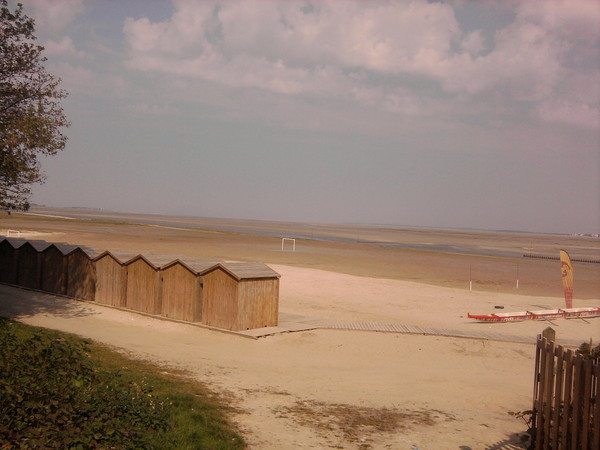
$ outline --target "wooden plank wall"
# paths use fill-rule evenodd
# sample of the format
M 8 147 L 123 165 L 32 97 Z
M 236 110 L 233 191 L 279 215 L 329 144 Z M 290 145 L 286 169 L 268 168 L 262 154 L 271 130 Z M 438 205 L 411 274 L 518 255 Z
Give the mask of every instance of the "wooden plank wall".
M 67 295 L 76 298 L 92 301 L 95 299 L 96 279 L 96 274 L 94 269 L 94 265 L 90 257 L 82 249 L 78 248 L 66 255 L 67 267 Z
M 279 290 L 279 278 L 271 279 L 258 279 L 242 280 L 239 285 L 239 301 L 237 323 L 238 330 L 243 330 L 273 326 L 277 326 L 278 322 Z
M 10 242 L 7 240 L 2 240 L 0 243 L 0 283 L 17 284 L 17 271 L 18 267 L 17 260 L 17 252 Z
M 182 264 L 176 263 L 160 271 L 162 286 L 162 308 L 161 312 L 163 316 L 186 321 L 197 322 L 201 320 L 202 304 L 202 292 L 201 277 L 185 268 Z
M 96 282 L 95 301 L 103 304 L 120 307 L 126 307 L 127 279 L 125 266 L 110 254 L 106 253 L 95 259 L 94 264 L 96 275 Z
M 221 269 L 218 268 L 203 275 L 202 323 L 211 326 L 226 329 L 239 331 L 237 321 L 238 297 L 238 282 L 230 275 Z
M 93 260 L 79 247 L 65 256 L 57 246 L 51 245 L 38 252 L 37 248 L 27 241 L 16 250 L 10 242 L 3 240 L 0 244 L 0 281 L 25 287 L 114 306 L 123 307 L 140 312 L 194 322 L 236 331 L 277 325 L 279 298 L 279 278 L 238 278 L 219 265 L 208 272 L 194 272 L 177 260 L 160 270 L 141 256 L 124 263 L 108 252 Z
M 600 361 L 585 358 L 571 350 L 555 344 L 552 338 L 539 335 L 536 347 L 533 412 L 533 426 L 535 430 L 534 449 L 568 449 L 595 450 L 600 449 L 600 413 L 599 409 L 600 377 Z
M 40 289 L 43 291 L 55 294 L 64 295 L 67 291 L 67 259 L 59 249 L 53 245 L 52 245 L 41 253 L 41 278 Z
M 142 258 L 138 258 L 126 264 L 127 278 L 127 284 L 126 307 L 135 311 L 158 315 L 161 314 L 161 295 L 160 278 L 158 270 L 149 264 Z
M 33 289 L 40 289 L 40 268 L 41 256 L 33 246 L 27 242 L 17 249 L 17 284 L 20 286 Z

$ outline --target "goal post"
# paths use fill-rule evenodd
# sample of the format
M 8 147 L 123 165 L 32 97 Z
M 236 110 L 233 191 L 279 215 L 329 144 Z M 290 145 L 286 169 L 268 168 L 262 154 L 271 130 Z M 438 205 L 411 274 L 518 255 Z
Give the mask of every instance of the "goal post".
M 281 251 L 285 251 L 284 250 L 286 242 L 289 243 L 291 242 L 292 248 L 292 252 L 295 252 L 296 244 L 296 240 L 293 238 L 282 238 L 281 245 Z

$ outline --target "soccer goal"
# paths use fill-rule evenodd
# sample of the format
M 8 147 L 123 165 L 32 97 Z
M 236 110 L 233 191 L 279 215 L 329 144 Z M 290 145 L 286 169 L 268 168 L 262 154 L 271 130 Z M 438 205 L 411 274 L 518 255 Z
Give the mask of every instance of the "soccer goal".
M 7 230 L 7 234 L 6 235 L 7 237 L 11 237 L 12 234 L 14 238 L 15 237 L 20 238 L 21 232 L 17 230 L 9 230 L 11 229 Z
M 295 252 L 296 244 L 296 242 L 294 238 L 282 238 L 281 247 L 281 251 L 285 251 L 286 242 L 288 245 L 291 243 L 291 251 L 294 252 Z

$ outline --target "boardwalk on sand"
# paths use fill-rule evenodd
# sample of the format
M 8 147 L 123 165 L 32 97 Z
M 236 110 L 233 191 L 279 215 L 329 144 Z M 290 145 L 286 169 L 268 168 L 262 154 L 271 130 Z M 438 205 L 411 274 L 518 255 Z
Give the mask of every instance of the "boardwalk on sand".
M 380 332 L 421 335 L 453 337 L 522 343 L 536 344 L 536 338 L 489 332 L 475 331 L 470 332 L 457 330 L 390 323 L 366 322 L 347 322 L 305 317 L 296 315 L 280 313 L 279 326 L 243 331 L 236 333 L 247 337 L 258 338 L 282 333 L 312 330 L 317 329 L 327 329 L 361 331 Z M 579 341 L 562 341 L 566 345 L 580 345 Z

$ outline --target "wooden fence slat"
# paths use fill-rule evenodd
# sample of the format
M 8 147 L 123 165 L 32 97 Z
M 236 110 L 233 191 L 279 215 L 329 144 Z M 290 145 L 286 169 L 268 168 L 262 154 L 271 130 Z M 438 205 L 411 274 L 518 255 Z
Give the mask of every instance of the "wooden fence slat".
M 562 346 L 557 346 L 554 356 L 557 358 L 554 395 L 554 401 L 552 407 L 552 429 L 551 438 L 549 442 L 552 448 L 558 448 L 559 442 L 560 420 L 560 415 L 563 393 L 564 371 L 564 350 Z
M 571 412 L 572 408 L 571 404 L 572 394 L 573 373 L 574 367 L 573 360 L 574 354 L 572 350 L 567 350 L 566 356 L 565 379 L 565 388 L 564 399 L 563 416 L 561 426 L 562 435 L 561 436 L 560 449 L 567 449 L 570 424 L 569 418 L 571 417 Z
M 585 360 L 583 363 L 583 379 L 584 385 L 582 391 L 583 395 L 582 402 L 582 424 L 580 441 L 581 439 L 581 450 L 588 450 L 588 440 L 589 432 L 591 397 L 592 367 L 593 363 L 592 360 Z
M 546 354 L 545 379 L 543 402 L 543 413 L 544 443 L 544 447 L 548 449 L 551 433 L 552 403 L 553 396 L 554 378 L 554 341 L 547 341 L 545 350 Z
M 540 359 L 538 385 L 537 400 L 535 403 L 534 409 L 536 417 L 536 429 L 535 450 L 542 450 L 543 446 L 544 417 L 543 410 L 543 399 L 545 394 L 544 389 L 546 383 L 545 381 L 547 352 L 545 351 L 546 343 L 546 339 L 542 337 L 542 338 L 538 340 L 538 344 L 540 353 Z
M 578 450 L 579 440 L 578 432 L 579 428 L 579 423 L 581 400 L 581 394 L 582 364 L 582 359 L 577 354 L 574 358 L 574 370 L 573 383 L 572 408 L 571 439 L 571 450 Z
M 592 448 L 596 449 L 600 448 L 600 361 L 597 360 L 594 366 L 594 376 L 595 378 L 594 389 L 595 387 L 593 408 L 594 420 L 593 422 L 594 426 L 594 432 L 593 439 Z
M 534 442 L 534 449 L 545 449 L 600 450 L 600 358 L 591 359 L 555 344 L 553 335 L 546 333 L 547 329 L 543 335 L 538 335 L 536 346 L 535 367 L 533 393 L 533 410 L 532 425 L 535 431 Z

